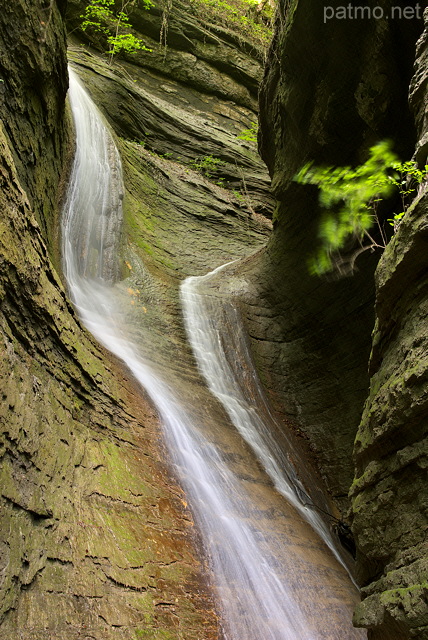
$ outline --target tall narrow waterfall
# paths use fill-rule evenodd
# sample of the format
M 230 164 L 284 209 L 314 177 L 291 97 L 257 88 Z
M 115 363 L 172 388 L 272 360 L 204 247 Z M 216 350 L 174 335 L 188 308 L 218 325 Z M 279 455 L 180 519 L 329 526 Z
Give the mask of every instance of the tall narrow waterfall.
M 263 465 L 277 490 L 298 510 L 325 542 L 337 559 L 347 569 L 346 556 L 342 553 L 321 513 L 328 514 L 328 504 L 316 505 L 301 481 L 296 464 L 291 462 L 298 454 L 292 450 L 292 444 L 286 441 L 279 444 L 277 438 L 279 433 L 265 397 L 262 387 L 253 366 L 243 326 L 236 308 L 226 301 L 227 308 L 215 293 L 216 276 L 229 265 L 224 265 L 203 276 L 187 278 L 181 285 L 180 292 L 187 334 L 200 370 L 210 390 L 222 404 L 234 425 Z
M 63 216 L 63 263 L 70 294 L 83 322 L 102 344 L 124 361 L 157 407 L 172 460 L 193 512 L 213 574 L 213 583 L 222 620 L 224 639 L 231 640 L 351 640 L 365 637 L 365 633 L 353 629 L 350 621 L 352 604 L 345 594 L 350 587 L 339 564 L 330 569 L 329 552 L 295 511 L 275 490 L 262 470 L 258 470 L 257 482 L 244 473 L 233 472 L 228 459 L 236 459 L 236 454 L 222 452 L 205 432 L 203 421 L 193 420 L 191 411 L 180 403 L 179 395 L 146 360 L 143 345 L 132 341 L 123 320 L 114 282 L 117 276 L 117 251 L 119 242 L 122 196 L 121 168 L 118 153 L 98 111 L 74 74 L 70 72 L 70 97 L 76 132 L 76 154 Z M 242 456 L 252 455 L 243 443 Z M 229 425 L 219 425 L 219 429 L 234 429 Z M 256 459 L 250 465 L 258 468 Z

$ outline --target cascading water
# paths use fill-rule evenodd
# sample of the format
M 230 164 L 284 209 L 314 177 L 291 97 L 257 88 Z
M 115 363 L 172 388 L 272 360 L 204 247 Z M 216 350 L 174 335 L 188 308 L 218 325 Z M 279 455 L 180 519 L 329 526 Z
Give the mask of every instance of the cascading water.
M 209 290 L 219 273 L 227 267 L 228 263 L 203 276 L 187 278 L 181 285 L 180 293 L 187 336 L 190 343 L 199 368 L 211 392 L 221 402 L 235 427 L 250 446 L 272 480 L 275 487 L 301 514 L 324 541 L 341 564 L 348 570 L 344 554 L 340 552 L 328 526 L 321 516 L 299 477 L 296 468 L 287 455 L 292 443 L 287 442 L 286 450 L 278 444 L 278 440 L 275 436 L 276 426 L 251 360 L 245 335 L 237 309 L 228 302 L 229 322 L 223 300 L 216 294 L 215 285 Z M 252 372 L 249 385 L 241 372 Z M 327 515 L 328 505 L 324 503 L 318 508 Z M 232 360 L 227 355 L 232 350 Z
M 266 481 L 241 478 L 229 468 L 226 457 L 204 433 L 204 425 L 192 418 L 192 413 L 181 404 L 176 393 L 144 356 L 144 345 L 131 341 L 121 313 L 120 296 L 115 285 L 121 216 L 122 188 L 120 158 L 101 116 L 72 71 L 70 75 L 70 100 L 76 129 L 76 154 L 63 215 L 63 263 L 70 294 L 83 322 L 102 344 L 124 361 L 157 407 L 172 460 L 194 514 L 212 570 L 214 586 L 222 619 L 224 637 L 228 640 L 336 640 L 364 638 L 365 633 L 352 629 L 350 618 L 352 603 L 346 595 L 348 586 L 343 580 L 340 567 L 332 569 L 329 581 L 337 587 L 325 587 L 329 571 L 323 559 L 326 550 L 320 549 L 307 532 L 304 524 L 294 512 L 277 533 L 276 520 L 283 520 L 282 509 L 287 510 L 287 504 Z M 283 532 L 286 528 L 294 546 L 288 546 Z M 323 603 L 316 605 L 317 592 L 323 592 Z M 309 560 L 302 559 L 304 538 L 306 547 Z M 327 606 L 328 612 L 323 621 L 321 613 Z M 258 498 L 258 507 L 254 506 L 253 494 Z

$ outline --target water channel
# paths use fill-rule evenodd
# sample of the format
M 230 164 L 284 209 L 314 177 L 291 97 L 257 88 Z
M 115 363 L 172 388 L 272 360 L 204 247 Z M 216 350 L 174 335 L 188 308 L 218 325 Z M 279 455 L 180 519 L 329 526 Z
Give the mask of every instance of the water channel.
M 224 406 L 226 418 L 212 426 L 216 417 L 201 417 L 184 397 L 146 354 L 144 342 L 135 340 L 121 311 L 119 284 L 119 250 L 124 189 L 119 153 L 101 115 L 74 72 L 70 70 L 70 100 L 76 132 L 76 152 L 63 213 L 62 234 L 63 267 L 70 295 L 82 321 L 100 343 L 123 361 L 150 397 L 158 412 L 171 460 L 195 518 L 212 573 L 212 581 L 225 640 L 354 640 L 366 638 L 365 632 L 351 627 L 352 609 L 358 597 L 327 524 L 311 506 L 307 487 L 302 485 L 286 441 L 279 446 L 274 436 L 275 426 L 251 363 L 245 340 L 232 337 L 243 333 L 236 310 L 229 303 L 222 312 L 209 289 L 209 278 L 190 278 L 182 285 L 181 296 L 187 333 L 207 389 Z M 219 314 L 226 313 L 235 328 L 229 335 L 222 333 L 215 321 Z

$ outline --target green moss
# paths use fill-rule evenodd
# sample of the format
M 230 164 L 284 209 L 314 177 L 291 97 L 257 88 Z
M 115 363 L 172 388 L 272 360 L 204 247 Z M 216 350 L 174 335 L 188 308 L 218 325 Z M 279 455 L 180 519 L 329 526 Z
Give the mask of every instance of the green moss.
M 133 636 L 133 629 L 141 619 L 143 627 L 164 626 L 164 630 L 150 629 L 149 638 L 177 638 L 178 633 L 165 631 L 174 624 L 155 610 L 154 601 L 163 602 L 166 581 L 172 595 L 181 597 L 188 573 L 198 569 L 189 540 L 176 539 L 184 525 L 175 509 L 159 509 L 160 498 L 174 502 L 175 492 L 151 461 L 158 444 L 149 417 L 147 429 L 145 408 L 124 390 L 124 381 L 77 321 L 58 278 L 52 268 L 33 215 L 14 172 L 11 153 L 2 154 L 7 182 L 1 194 L 0 250 L 5 266 L 0 275 L 0 291 L 7 291 L 0 315 L 0 381 L 3 394 L 0 412 L 4 458 L 1 469 L 0 552 L 6 556 L 0 596 L 0 613 L 4 637 L 57 638 L 62 621 L 81 627 L 96 619 L 103 638 Z M 45 188 L 52 182 L 52 175 L 39 181 L 49 162 L 35 156 L 40 173 L 33 182 L 37 190 L 51 198 L 54 190 Z M 144 232 L 152 231 L 149 206 L 144 211 Z M 203 635 L 201 616 L 193 619 L 188 638 L 193 638 L 193 621 Z M 196 589 L 186 596 L 205 606 Z M 42 631 L 28 629 L 34 621 Z M 44 144 L 39 149 L 49 158 Z M 50 142 L 43 131 L 43 144 Z M 0 130 L 0 145 L 6 144 Z M 120 439 L 108 440 L 120 432 Z M 43 212 L 35 198 L 38 213 Z M 56 156 L 61 155 L 58 141 Z M 136 440 L 141 434 L 144 444 Z
M 272 29 L 271 24 L 273 17 L 273 8 L 267 3 L 265 4 L 263 10 L 259 11 L 257 2 L 250 0 L 230 0 L 227 2 L 224 0 L 192 0 L 191 5 L 194 11 L 204 22 L 208 20 L 225 27 L 248 39 L 261 48 L 266 48 L 272 37 Z
M 153 490 L 143 483 L 141 476 L 137 474 L 133 468 L 134 464 L 131 459 L 127 460 L 127 451 L 123 445 L 120 449 L 115 443 L 108 441 L 104 441 L 100 446 L 100 450 L 103 460 L 103 467 L 97 478 L 97 483 L 106 495 L 129 502 L 141 501 L 142 498 L 149 497 L 153 494 Z
M 159 209 L 159 204 L 162 189 L 144 168 L 144 162 L 137 144 L 122 140 L 121 145 L 125 166 L 125 180 L 127 187 L 127 191 L 124 203 L 124 216 L 125 232 L 131 241 L 143 252 L 143 256 L 148 256 L 161 264 L 170 268 L 174 268 L 172 262 L 166 258 L 165 251 L 162 246 L 160 233 L 156 233 L 156 219 L 165 219 Z
M 152 629 L 136 629 L 134 633 L 135 633 L 135 640 L 177 640 L 177 635 L 165 630 L 150 628 Z
M 424 582 L 424 583 L 413 585 L 407 587 L 390 589 L 381 593 L 380 596 L 381 602 L 386 605 L 389 604 L 397 604 L 403 602 L 406 604 L 410 604 L 412 599 L 417 598 L 423 598 L 428 589 L 428 582 Z

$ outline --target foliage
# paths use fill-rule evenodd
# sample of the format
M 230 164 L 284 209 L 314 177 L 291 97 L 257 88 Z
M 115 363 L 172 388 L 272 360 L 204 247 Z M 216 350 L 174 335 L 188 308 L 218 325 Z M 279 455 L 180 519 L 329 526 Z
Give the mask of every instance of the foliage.
M 108 34 L 107 21 L 111 20 L 114 16 L 111 6 L 114 6 L 114 0 L 90 0 L 89 4 L 86 6 L 84 15 L 79 16 L 84 19 L 80 27 L 85 31 L 88 29 L 93 29 Z
M 113 56 L 121 52 L 134 53 L 138 50 L 142 50 L 151 51 L 143 43 L 141 39 L 135 37 L 133 34 L 128 33 L 126 34 L 118 34 L 114 36 L 109 36 L 107 40 L 110 47 L 112 48 L 107 52 Z
M 219 168 L 225 163 L 221 160 L 211 155 L 200 157 L 189 163 L 192 168 L 205 176 L 205 177 L 210 178 L 219 171 Z
M 220 24 L 225 27 L 233 29 L 256 43 L 264 49 L 269 43 L 272 37 L 272 30 L 273 10 L 271 5 L 266 1 L 261 3 L 257 0 L 191 0 L 191 4 L 197 13 L 202 13 L 205 21 L 209 20 L 216 24 Z
M 258 127 L 258 123 L 256 122 L 252 122 L 250 128 L 246 129 L 245 129 L 238 135 L 238 139 L 244 140 L 250 142 L 257 142 Z
M 119 11 L 115 7 L 115 0 L 90 0 L 89 4 L 86 6 L 84 14 L 80 16 L 83 20 L 81 27 L 84 31 L 88 30 L 96 33 L 100 33 L 104 35 L 110 48 L 108 52 L 111 58 L 121 52 L 134 53 L 140 50 L 151 51 L 144 44 L 142 40 L 133 35 L 130 31 L 132 27 L 129 18 L 129 13 L 140 2 L 144 8 L 149 9 L 153 4 L 152 0 L 121 0 Z
M 400 194 L 402 206 L 402 211 L 393 215 L 393 217 L 388 219 L 389 223 L 393 228 L 395 234 L 409 206 L 409 200 L 417 190 L 415 185 L 421 185 L 428 177 L 428 165 L 424 166 L 423 170 L 419 169 L 416 161 L 409 161 L 402 164 L 398 163 L 393 167 L 397 173 L 395 175 L 393 179 L 394 184 L 398 189 Z
M 397 188 L 402 200 L 403 211 L 388 220 L 396 230 L 408 206 L 408 198 L 416 190 L 410 186 L 412 181 L 419 184 L 427 177 L 428 165 L 420 172 L 415 162 L 400 163 L 393 152 L 389 141 L 383 141 L 372 147 L 367 162 L 355 168 L 347 167 L 315 167 L 311 164 L 305 165 L 294 178 L 298 183 L 318 185 L 319 189 L 319 203 L 325 211 L 320 224 L 319 236 L 321 240 L 321 246 L 315 255 L 309 258 L 309 269 L 311 273 L 319 275 L 331 271 L 345 261 L 335 259 L 344 248 L 352 241 L 358 240 L 360 247 L 353 255 L 350 261 L 351 271 L 358 255 L 368 249 L 385 248 L 387 240 L 377 215 L 378 204 L 383 199 L 389 197 Z M 381 240 L 376 241 L 369 231 L 377 224 Z

